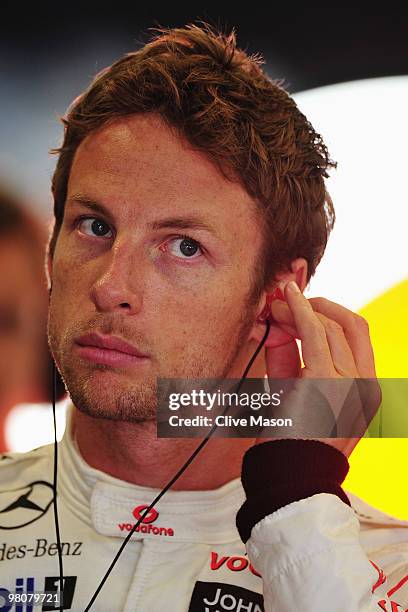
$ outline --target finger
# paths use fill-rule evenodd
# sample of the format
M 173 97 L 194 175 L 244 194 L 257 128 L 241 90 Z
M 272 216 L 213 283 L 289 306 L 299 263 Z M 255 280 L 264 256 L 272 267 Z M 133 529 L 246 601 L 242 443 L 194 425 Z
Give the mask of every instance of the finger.
M 301 368 L 301 361 L 298 346 L 295 339 L 282 345 L 271 348 L 267 348 L 265 352 L 266 360 L 266 365 L 267 375 L 269 379 L 280 378 L 296 378 L 299 376 Z
M 360 377 L 365 378 L 375 378 L 376 376 L 374 355 L 369 333 L 369 329 L 367 321 L 359 315 L 340 305 L 325 298 L 318 297 L 309 299 L 314 311 L 324 315 L 340 324 L 343 329 L 345 336 L 353 354 L 354 360 Z
M 286 283 L 284 291 L 286 300 L 294 318 L 296 328 L 297 328 L 302 345 L 302 355 L 306 370 L 314 376 L 325 377 L 331 377 L 335 371 L 327 338 L 324 326 L 317 316 L 309 302 L 300 290 L 294 281 Z
M 317 312 L 316 315 L 322 323 L 325 329 L 326 335 L 330 350 L 332 361 L 337 372 L 343 377 L 354 378 L 359 376 L 352 351 L 347 341 L 342 327 L 336 322 L 322 314 Z
M 292 336 L 298 338 L 299 336 L 298 332 L 296 328 L 295 321 L 292 313 L 287 303 L 282 300 L 277 299 L 272 302 L 270 311 L 274 321 L 286 332 Z
M 361 344 L 355 341 L 355 331 L 359 324 L 364 328 L 366 324 L 361 322 L 362 317 L 356 314 L 342 306 L 323 298 L 310 298 L 309 300 L 315 312 L 325 312 L 331 320 L 337 321 L 342 325 L 343 332 L 352 353 L 354 362 L 359 376 L 370 378 L 376 376 L 375 372 L 374 357 L 372 348 L 368 333 L 368 342 Z M 294 318 L 289 308 L 286 303 L 280 300 L 275 300 L 271 305 L 271 311 L 275 319 L 286 332 L 293 333 Z M 328 342 L 332 353 L 332 343 Z M 294 335 L 298 336 L 296 330 Z
M 274 323 L 270 321 L 270 329 L 266 340 L 264 346 L 274 348 L 288 343 L 289 342 L 293 341 L 293 333 L 291 334 L 284 330 L 281 326 Z

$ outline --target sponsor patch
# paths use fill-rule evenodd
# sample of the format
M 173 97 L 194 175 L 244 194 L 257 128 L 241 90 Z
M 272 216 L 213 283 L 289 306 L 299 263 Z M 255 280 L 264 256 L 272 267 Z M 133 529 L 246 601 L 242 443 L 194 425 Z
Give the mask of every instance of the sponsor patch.
M 263 595 L 239 586 L 229 584 L 214 582 L 207 582 L 197 581 L 192 596 L 188 612 L 221 612 L 225 611 L 234 612 L 264 612 L 264 606 Z
M 45 593 L 58 593 L 60 576 L 46 576 L 43 581 L 32 577 L 20 577 L 15 579 L 15 585 L 12 589 L 4 587 L 0 584 L 0 611 L 8 612 L 12 610 L 15 612 L 37 612 L 39 609 L 42 612 L 48 612 L 61 609 L 57 603 L 49 605 L 48 601 L 41 606 L 29 603 L 31 599 L 21 596 L 25 594 L 27 595 L 40 592 Z M 63 589 L 63 594 L 64 610 L 71 610 L 77 580 L 77 576 L 64 576 Z M 16 595 L 20 595 L 19 600 L 25 603 L 8 604 L 10 594 Z
M 220 555 L 216 552 L 212 550 L 210 560 L 210 569 L 213 571 L 217 571 L 224 567 L 230 571 L 239 572 L 247 569 L 252 572 L 255 576 L 262 577 L 255 569 L 249 561 L 247 557 L 241 556 L 230 556 Z
M 45 538 L 38 538 L 27 544 L 23 544 L 13 545 L 6 542 L 0 542 L 0 562 L 28 557 L 39 558 L 46 556 L 54 556 L 58 555 L 58 547 L 56 541 L 49 541 Z M 80 556 L 82 553 L 82 542 L 61 542 L 61 550 L 62 556 Z
M 21 528 L 33 523 L 45 515 L 52 503 L 53 499 L 53 489 L 51 483 L 40 480 L 29 483 L 25 486 L 10 490 L 0 491 L 0 529 L 7 530 L 11 530 Z
M 132 514 L 137 521 L 142 520 L 141 524 L 135 529 L 135 532 L 154 535 L 155 536 L 174 536 L 174 530 L 170 527 L 166 527 L 152 524 L 159 518 L 159 512 L 153 507 L 146 515 L 146 511 L 149 505 L 139 505 L 133 509 Z M 124 522 L 122 523 L 118 523 L 118 528 L 122 531 L 131 531 L 136 523 Z

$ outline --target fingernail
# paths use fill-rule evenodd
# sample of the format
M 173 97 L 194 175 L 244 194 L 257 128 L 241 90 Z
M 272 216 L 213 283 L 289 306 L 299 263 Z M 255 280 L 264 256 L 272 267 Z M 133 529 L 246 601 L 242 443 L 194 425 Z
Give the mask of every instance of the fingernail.
M 287 285 L 288 289 L 294 293 L 300 293 L 300 289 L 295 281 L 291 281 L 287 283 Z

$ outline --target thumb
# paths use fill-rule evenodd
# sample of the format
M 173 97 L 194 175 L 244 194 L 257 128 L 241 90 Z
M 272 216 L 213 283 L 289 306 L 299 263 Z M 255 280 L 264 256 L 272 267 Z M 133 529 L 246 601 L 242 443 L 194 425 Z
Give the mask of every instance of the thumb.
M 296 341 L 293 337 L 292 339 L 283 344 L 272 347 L 267 347 L 265 350 L 266 365 L 267 375 L 269 379 L 280 378 L 297 378 L 300 376 L 301 366 L 301 362 L 298 345 Z
M 298 346 L 296 341 L 294 338 L 278 346 L 270 347 L 265 348 L 265 352 L 267 371 L 268 380 L 281 378 L 284 379 L 297 378 L 300 376 L 301 366 L 301 361 Z M 255 444 L 259 444 L 267 441 L 270 438 L 261 437 L 256 440 Z

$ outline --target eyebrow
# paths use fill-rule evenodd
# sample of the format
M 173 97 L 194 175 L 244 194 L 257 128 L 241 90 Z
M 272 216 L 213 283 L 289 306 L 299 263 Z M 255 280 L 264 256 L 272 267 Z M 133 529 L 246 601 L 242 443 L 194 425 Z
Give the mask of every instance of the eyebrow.
M 157 230 L 169 228 L 184 230 L 190 229 L 201 230 L 208 232 L 216 236 L 217 234 L 216 229 L 204 221 L 199 217 L 195 215 L 172 216 L 151 222 L 147 225 L 150 229 Z M 104 215 L 113 221 L 113 216 L 111 210 L 100 203 L 80 194 L 77 194 L 68 198 L 68 202 L 77 203 L 93 211 Z
M 75 195 L 71 196 L 66 201 L 74 204 L 78 204 L 93 211 L 104 215 L 113 221 L 113 217 L 111 212 L 108 208 L 101 204 L 87 197 L 80 194 Z

